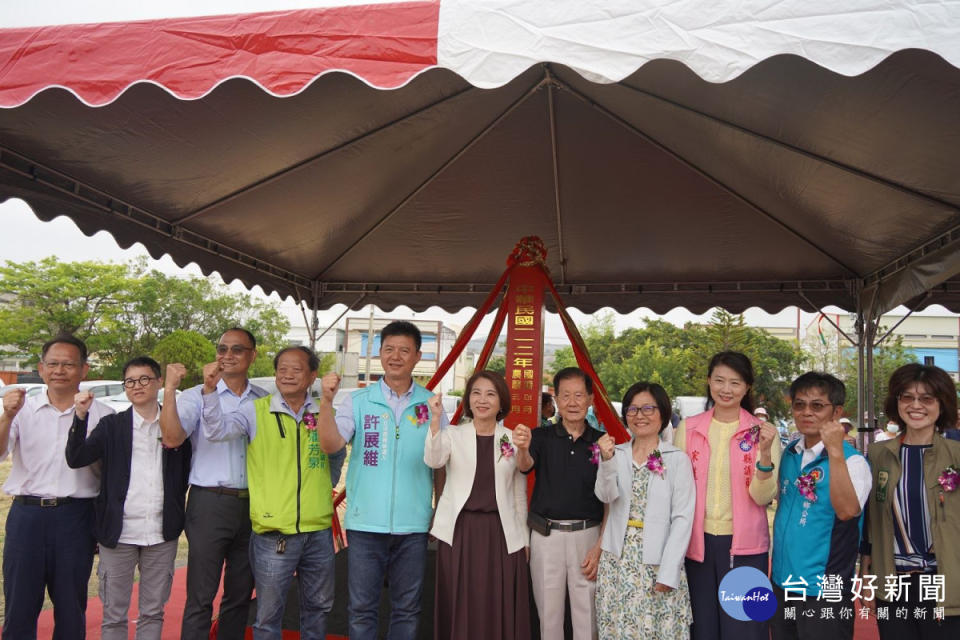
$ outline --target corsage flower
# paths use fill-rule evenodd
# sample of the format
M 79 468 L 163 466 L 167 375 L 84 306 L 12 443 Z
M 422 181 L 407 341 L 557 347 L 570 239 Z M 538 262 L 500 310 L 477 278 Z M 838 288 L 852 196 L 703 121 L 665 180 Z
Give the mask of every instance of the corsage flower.
M 740 448 L 744 451 L 750 451 L 759 441 L 760 424 L 755 424 L 747 431 L 743 435 L 740 441 Z
M 316 430 L 317 426 L 316 418 L 314 414 L 308 412 L 304 414 L 302 421 L 305 427 L 309 430 Z
M 954 492 L 960 485 L 960 469 L 955 465 L 950 465 L 938 476 L 937 480 L 944 492 Z
M 499 444 L 500 455 L 497 462 L 504 458 L 510 458 L 514 456 L 515 450 L 508 436 L 505 434 L 500 437 Z
M 820 475 L 814 470 L 804 474 L 803 474 L 796 479 L 795 484 L 802 496 L 809 502 L 816 502 L 817 498 L 815 487 Z
M 598 466 L 601 459 L 600 448 L 597 443 L 592 443 L 589 448 L 590 452 L 590 462 Z
M 646 461 L 646 468 L 652 472 L 662 477 L 665 470 L 661 453 L 658 449 L 652 452 L 648 457 Z
M 414 407 L 414 410 L 416 418 L 416 422 L 417 426 L 425 424 L 429 419 L 429 411 L 427 405 L 424 403 L 420 403 Z

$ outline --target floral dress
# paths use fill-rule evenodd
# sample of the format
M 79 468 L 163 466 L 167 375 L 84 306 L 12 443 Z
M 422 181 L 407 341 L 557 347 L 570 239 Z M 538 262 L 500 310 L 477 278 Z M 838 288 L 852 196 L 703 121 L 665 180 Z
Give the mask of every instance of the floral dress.
M 693 621 L 686 572 L 681 568 L 679 587 L 665 594 L 653 591 L 659 569 L 659 565 L 646 565 L 642 563 L 643 532 L 641 528 L 628 526 L 620 560 L 610 553 L 603 550 L 599 563 L 596 596 L 596 613 L 599 639 L 641 639 L 648 640 L 689 638 L 689 626 Z M 643 465 L 634 464 L 629 519 L 643 520 L 647 499 L 647 490 L 651 472 Z

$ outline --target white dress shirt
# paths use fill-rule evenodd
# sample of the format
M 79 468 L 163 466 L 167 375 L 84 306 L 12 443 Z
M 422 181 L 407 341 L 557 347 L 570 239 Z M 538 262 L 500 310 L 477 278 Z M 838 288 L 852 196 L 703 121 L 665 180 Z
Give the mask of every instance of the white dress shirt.
M 3 487 L 6 494 L 45 497 L 95 498 L 100 488 L 100 462 L 78 469 L 71 469 L 67 466 L 65 452 L 68 435 L 74 416 L 74 406 L 61 412 L 50 403 L 46 392 L 26 399 L 24 405 L 11 423 L 7 450 L 0 455 L 0 460 L 4 460 L 9 453 L 12 457 L 12 469 Z M 89 424 L 96 424 L 104 416 L 115 413 L 113 409 L 95 399 L 89 410 Z
M 164 543 L 162 530 L 163 516 L 163 468 L 161 434 L 159 423 L 159 405 L 151 421 L 147 421 L 133 408 L 132 413 L 132 450 L 130 479 L 124 505 L 123 521 L 119 543 L 146 546 Z
M 846 465 L 862 511 L 872 487 L 872 472 L 866 459 L 863 455 L 859 454 L 846 458 Z M 819 457 L 824 448 L 824 444 L 821 440 L 811 448 L 805 448 L 805 438 L 801 437 L 793 446 L 796 453 L 801 453 L 801 469 L 814 460 Z

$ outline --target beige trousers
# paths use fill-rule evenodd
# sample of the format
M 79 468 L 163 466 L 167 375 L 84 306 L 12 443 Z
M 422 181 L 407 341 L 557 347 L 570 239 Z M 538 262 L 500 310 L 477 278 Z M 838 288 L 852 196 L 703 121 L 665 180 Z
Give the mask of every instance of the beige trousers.
M 595 613 L 595 598 L 596 582 L 586 580 L 582 573 L 581 564 L 590 548 L 596 545 L 600 534 L 600 526 L 574 532 L 551 531 L 548 537 L 531 530 L 530 555 L 530 569 L 534 595 L 539 614 L 542 640 L 563 640 L 565 594 L 569 590 L 573 633 L 574 640 L 597 640 L 597 631 Z

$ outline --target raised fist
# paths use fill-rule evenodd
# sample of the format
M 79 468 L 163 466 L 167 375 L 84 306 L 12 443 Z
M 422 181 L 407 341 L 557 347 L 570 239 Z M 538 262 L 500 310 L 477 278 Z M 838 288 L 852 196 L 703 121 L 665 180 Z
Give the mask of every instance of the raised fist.
M 440 415 L 443 410 L 442 401 L 442 394 L 438 392 L 428 399 L 427 403 L 432 415 Z
M 531 432 L 530 428 L 522 424 L 521 424 L 514 427 L 512 439 L 515 446 L 520 449 L 529 449 L 531 437 Z
M 26 393 L 24 389 L 20 388 L 14 388 L 6 393 L 3 397 L 3 412 L 12 420 L 23 406 L 25 401 Z
M 76 416 L 82 420 L 86 418 L 90 407 L 94 399 L 93 394 L 89 391 L 79 391 L 75 396 L 74 403 Z
M 165 388 L 176 390 L 187 375 L 187 369 L 182 363 L 172 363 L 167 365 L 165 381 Z
M 212 393 L 216 390 L 217 385 L 221 378 L 223 367 L 221 363 L 217 362 L 212 362 L 205 365 L 202 370 L 203 378 L 203 393 L 207 394 Z
M 340 384 L 341 380 L 340 376 L 335 372 L 330 372 L 323 376 L 321 380 L 321 390 L 323 398 L 327 401 L 332 404 Z
M 615 442 L 609 434 L 604 433 L 598 440 L 597 443 L 599 447 L 601 456 L 604 461 L 609 460 L 613 457 L 615 450 Z

